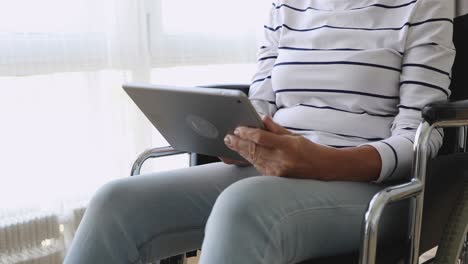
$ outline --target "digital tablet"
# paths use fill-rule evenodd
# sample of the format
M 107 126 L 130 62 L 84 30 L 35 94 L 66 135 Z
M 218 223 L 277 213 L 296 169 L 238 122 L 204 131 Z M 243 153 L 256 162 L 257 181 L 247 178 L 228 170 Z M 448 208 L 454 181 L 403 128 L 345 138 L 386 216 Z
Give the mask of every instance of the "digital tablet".
M 244 160 L 241 156 L 224 145 L 224 138 L 228 133 L 232 133 L 237 126 L 244 126 L 256 128 L 264 128 L 262 120 L 244 93 L 237 90 L 218 89 L 214 88 L 185 87 L 139 84 L 126 84 L 122 87 L 139 108 L 169 143 L 174 149 L 184 151 L 239 160 Z

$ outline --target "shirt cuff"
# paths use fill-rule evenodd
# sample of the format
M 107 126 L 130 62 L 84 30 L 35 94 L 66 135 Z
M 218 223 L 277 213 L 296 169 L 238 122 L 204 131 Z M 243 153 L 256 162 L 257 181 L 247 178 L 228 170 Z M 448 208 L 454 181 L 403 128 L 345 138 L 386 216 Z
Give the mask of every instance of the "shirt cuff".
M 380 183 L 386 181 L 394 180 L 398 180 L 409 176 L 410 171 L 412 163 L 413 157 L 412 144 L 408 139 L 397 136 L 393 136 L 385 140 L 369 143 L 363 145 L 368 145 L 374 147 L 378 152 L 380 156 L 381 160 L 381 171 L 379 177 L 375 182 Z

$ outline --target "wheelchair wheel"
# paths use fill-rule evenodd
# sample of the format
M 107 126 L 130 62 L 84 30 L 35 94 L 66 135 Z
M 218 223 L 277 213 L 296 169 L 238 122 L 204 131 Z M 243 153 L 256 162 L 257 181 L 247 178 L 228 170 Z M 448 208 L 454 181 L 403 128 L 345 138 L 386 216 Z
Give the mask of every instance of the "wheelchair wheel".
M 444 234 L 439 245 L 434 264 L 468 264 L 468 238 L 467 234 L 468 228 L 468 179 L 465 179 L 464 184 L 464 190 L 460 197 L 460 198 L 449 219 L 447 226 L 445 227 Z

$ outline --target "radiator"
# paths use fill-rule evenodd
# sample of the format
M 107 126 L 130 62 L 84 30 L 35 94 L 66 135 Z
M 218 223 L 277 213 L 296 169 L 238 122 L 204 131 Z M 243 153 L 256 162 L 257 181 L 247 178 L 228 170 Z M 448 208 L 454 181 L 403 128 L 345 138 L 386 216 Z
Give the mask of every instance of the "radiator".
M 68 216 L 60 215 L 53 213 L 34 212 L 32 213 L 20 214 L 7 217 L 0 217 L 0 264 L 58 264 L 62 263 L 66 248 L 70 243 L 84 213 L 85 208 L 76 208 L 68 211 Z

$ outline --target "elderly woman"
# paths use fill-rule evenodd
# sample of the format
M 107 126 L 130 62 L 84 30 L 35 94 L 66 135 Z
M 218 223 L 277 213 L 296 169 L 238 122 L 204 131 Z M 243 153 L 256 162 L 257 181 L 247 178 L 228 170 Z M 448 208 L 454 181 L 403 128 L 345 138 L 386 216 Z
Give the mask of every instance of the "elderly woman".
M 359 248 L 361 221 L 368 203 L 374 194 L 391 182 L 408 178 L 412 161 L 412 147 L 417 126 L 421 120 L 421 108 L 426 104 L 449 97 L 450 72 L 455 53 L 452 41 L 454 3 L 446 0 L 278 0 L 272 5 L 263 43 L 259 50 L 258 66 L 249 96 L 257 111 L 264 116 L 265 130 L 240 127 L 225 139 L 226 145 L 241 154 L 249 163 L 223 159 L 225 163 L 218 163 L 114 181 L 101 188 L 92 200 L 64 263 L 145 263 L 202 247 L 201 264 L 245 263 L 295 263 L 310 258 L 349 252 Z M 403 237 L 406 231 L 407 207 L 404 203 L 390 206 L 384 215 L 381 237 L 386 244 Z M 435 156 L 442 143 L 443 132 L 437 129 L 430 138 L 430 153 Z

